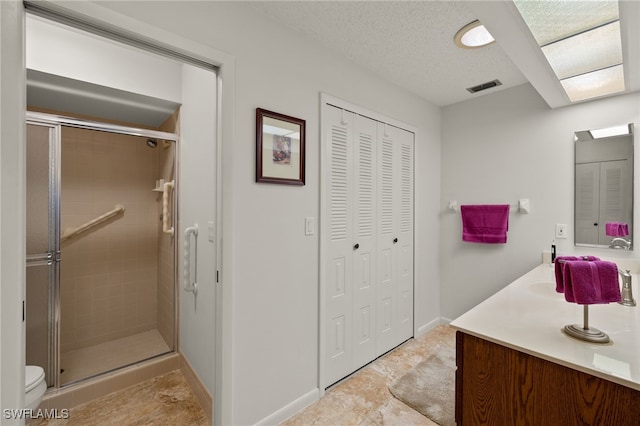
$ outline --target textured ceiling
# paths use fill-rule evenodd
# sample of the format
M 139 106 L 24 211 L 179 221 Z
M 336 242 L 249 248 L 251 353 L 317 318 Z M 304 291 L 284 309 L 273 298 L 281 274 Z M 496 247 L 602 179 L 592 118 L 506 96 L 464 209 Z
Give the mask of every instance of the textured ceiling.
M 479 50 L 461 49 L 453 43 L 455 33 L 463 26 L 477 19 L 464 2 L 460 1 L 255 1 L 242 3 L 248 8 L 300 33 L 383 77 L 440 107 L 525 83 L 526 79 L 496 42 Z M 472 95 L 465 89 L 498 78 L 504 85 Z

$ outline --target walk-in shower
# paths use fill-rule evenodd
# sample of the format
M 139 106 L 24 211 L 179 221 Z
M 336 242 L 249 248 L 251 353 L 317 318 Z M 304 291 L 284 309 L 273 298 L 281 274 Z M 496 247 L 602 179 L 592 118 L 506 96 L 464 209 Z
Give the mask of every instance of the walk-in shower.
M 27 335 L 26 362 L 44 367 L 49 387 L 61 387 L 174 351 L 177 343 L 176 328 L 176 244 L 174 235 L 162 230 L 177 223 L 176 134 L 82 120 L 54 115 L 30 112 L 27 116 L 27 287 L 26 311 Z M 163 201 L 170 206 L 163 214 Z M 173 185 L 157 185 L 170 181 Z

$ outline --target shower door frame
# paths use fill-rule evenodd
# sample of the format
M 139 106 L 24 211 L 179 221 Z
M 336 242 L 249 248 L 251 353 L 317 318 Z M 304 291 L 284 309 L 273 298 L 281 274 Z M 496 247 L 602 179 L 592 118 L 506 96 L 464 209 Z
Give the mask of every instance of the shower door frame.
M 61 253 L 60 234 L 60 172 L 61 158 L 60 153 L 61 143 L 61 126 L 53 123 L 31 120 L 27 118 L 26 124 L 47 128 L 49 132 L 48 151 L 48 216 L 48 250 L 45 256 L 30 255 L 27 251 L 25 270 L 32 266 L 49 266 L 47 288 L 48 292 L 47 313 L 47 363 L 46 370 L 50 375 L 45 379 L 48 385 L 59 388 L 59 365 L 58 360 L 59 334 L 55 325 L 59 323 L 60 310 L 56 308 L 59 304 L 60 260 Z
M 49 365 L 53 374 L 53 388 L 58 389 L 75 385 L 125 367 L 132 364 L 124 365 L 104 372 L 62 385 L 60 381 L 60 322 L 61 314 L 60 291 L 60 276 L 61 248 L 60 241 L 61 153 L 62 126 L 98 131 L 166 140 L 174 142 L 174 184 L 172 213 L 174 220 L 174 230 L 180 229 L 179 224 L 179 151 L 178 146 L 180 138 L 178 134 L 75 118 L 56 114 L 26 111 L 26 124 L 45 126 L 55 129 L 53 135 L 54 140 L 49 143 L 53 145 L 54 159 L 50 159 L 50 168 L 54 171 L 54 175 L 50 177 L 50 197 L 54 198 L 53 203 L 50 199 L 50 220 L 54 221 L 49 232 L 50 238 L 53 238 L 55 248 L 53 259 L 54 268 L 53 279 L 53 289 L 49 296 L 49 329 L 51 334 L 49 338 Z M 177 238 L 174 234 L 173 248 L 174 262 L 173 293 L 174 297 L 173 318 L 173 333 L 172 352 L 178 352 L 179 285 L 178 250 Z M 165 354 L 161 354 L 153 357 L 137 361 L 136 364 Z

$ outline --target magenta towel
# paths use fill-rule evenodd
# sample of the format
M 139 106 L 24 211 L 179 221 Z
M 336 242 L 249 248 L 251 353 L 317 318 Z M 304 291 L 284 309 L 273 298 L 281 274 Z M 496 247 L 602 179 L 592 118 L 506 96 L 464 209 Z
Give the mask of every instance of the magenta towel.
M 616 263 L 605 261 L 569 261 L 565 263 L 564 274 L 565 300 L 569 302 L 585 305 L 592 304 L 602 304 L 621 301 L 621 297 L 618 279 L 618 269 Z
M 623 237 L 629 235 L 628 224 L 623 222 L 607 222 L 605 226 L 606 228 L 606 236 Z
M 582 260 L 585 261 L 596 261 L 601 259 L 594 256 L 558 256 L 555 260 L 555 270 L 556 288 L 556 292 L 560 293 L 564 293 L 564 270 L 566 262 Z
M 462 241 L 471 242 L 493 244 L 503 244 L 507 242 L 507 237 L 509 213 L 510 205 L 461 205 L 462 231 Z

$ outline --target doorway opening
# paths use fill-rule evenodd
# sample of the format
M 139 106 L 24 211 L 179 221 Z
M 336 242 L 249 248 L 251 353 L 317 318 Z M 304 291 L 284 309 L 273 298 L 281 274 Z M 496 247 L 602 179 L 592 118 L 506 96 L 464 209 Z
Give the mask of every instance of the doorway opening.
M 48 197 L 54 231 L 46 232 L 53 246 L 51 255 L 45 252 L 44 264 L 52 262 L 53 272 L 47 272 L 45 304 L 49 312 L 37 321 L 47 333 L 28 331 L 27 340 L 35 340 L 45 347 L 39 362 L 48 365 L 50 386 L 81 389 L 70 384 L 128 365 L 168 353 L 194 373 L 191 377 L 208 392 L 208 405 L 201 403 L 210 416 L 214 384 L 213 369 L 218 367 L 215 343 L 220 322 L 215 321 L 219 290 L 215 283 L 220 241 L 215 232 L 219 205 L 218 87 L 219 77 L 215 66 L 163 47 L 159 48 L 111 32 L 105 37 L 98 20 L 96 26 L 38 9 L 38 17 L 27 13 L 27 97 L 30 125 L 43 127 L 51 146 L 46 169 L 53 184 L 45 188 L 54 194 Z M 209 239 L 192 254 L 192 265 L 198 266 L 198 294 L 179 291 L 183 264 L 177 260 L 184 228 L 197 224 L 209 226 Z M 100 205 L 66 220 L 66 195 L 84 192 Z M 112 351 L 120 359 L 74 375 L 74 351 L 79 359 Z M 88 281 L 72 274 L 74 268 L 91 277 L 91 294 L 64 296 L 73 292 L 66 280 Z M 110 231 L 123 233 L 127 242 L 117 248 L 122 235 L 107 237 L 107 249 L 101 244 L 86 249 L 80 246 Z M 110 181 L 116 180 L 125 193 L 142 190 L 125 202 L 113 201 L 108 194 L 116 192 Z M 151 347 L 132 357 L 121 357 L 131 350 L 130 340 L 148 340 Z M 91 253 L 101 258 L 115 255 L 117 265 L 101 265 Z M 74 132 L 79 161 L 66 160 L 65 152 L 73 153 Z M 152 215 L 129 224 L 126 219 L 137 215 L 139 210 Z M 126 181 L 128 175 L 145 176 L 144 183 Z M 132 237 L 142 227 L 146 235 L 135 244 Z M 92 160 L 83 149 L 90 147 L 101 158 Z M 89 180 L 94 179 L 101 190 L 87 190 Z M 90 296 L 92 310 L 78 299 Z M 42 7 L 26 1 L 28 12 Z M 64 182 L 73 182 L 74 175 L 83 176 L 67 189 Z M 103 345 L 112 344 L 115 339 L 118 349 L 105 349 Z M 139 200 L 150 198 L 156 205 L 145 205 Z M 146 251 L 144 248 L 155 239 L 159 244 Z M 114 147 L 121 145 L 127 155 L 120 155 Z M 144 363 L 145 368 L 156 370 L 155 363 Z M 183 161 L 191 166 L 182 170 L 177 166 Z M 126 310 L 126 305 L 136 305 L 135 313 Z M 65 267 L 78 257 L 77 267 Z M 188 140 L 189 144 L 177 143 L 179 138 Z M 123 255 L 124 250 L 134 250 L 132 255 Z M 64 324 L 76 325 L 69 332 Z M 41 30 L 34 39 L 33 28 Z M 207 330 L 194 332 L 204 324 Z M 141 164 L 132 158 L 141 155 Z M 89 354 L 77 354 L 86 348 Z M 64 31 L 64 38 L 54 37 Z M 132 281 L 143 284 L 132 287 Z M 136 291 L 143 286 L 149 291 Z

